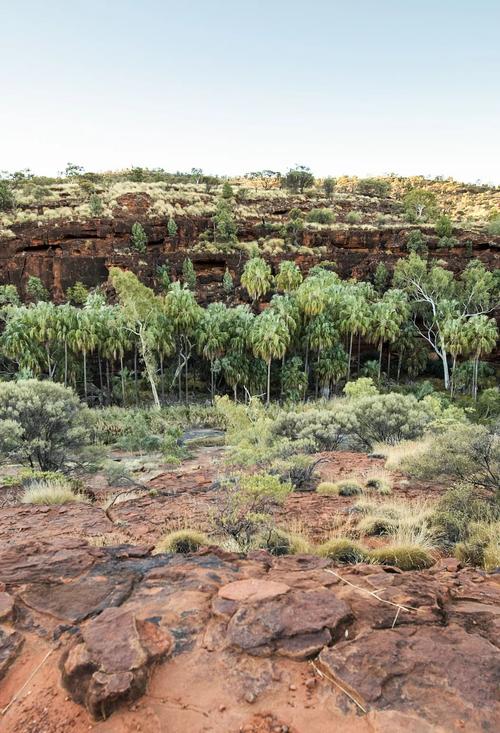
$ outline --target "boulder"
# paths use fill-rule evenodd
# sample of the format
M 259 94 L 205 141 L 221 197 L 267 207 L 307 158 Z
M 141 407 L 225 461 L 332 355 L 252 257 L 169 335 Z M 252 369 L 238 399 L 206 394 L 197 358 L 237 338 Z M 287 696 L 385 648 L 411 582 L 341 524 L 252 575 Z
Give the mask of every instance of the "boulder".
M 173 637 L 150 621 L 140 621 L 128 610 L 110 607 L 82 629 L 81 639 L 63 655 L 61 662 L 63 684 L 76 702 L 83 704 L 95 719 L 105 718 L 123 701 L 136 699 L 144 693 L 153 665 L 164 659 L 172 649 Z

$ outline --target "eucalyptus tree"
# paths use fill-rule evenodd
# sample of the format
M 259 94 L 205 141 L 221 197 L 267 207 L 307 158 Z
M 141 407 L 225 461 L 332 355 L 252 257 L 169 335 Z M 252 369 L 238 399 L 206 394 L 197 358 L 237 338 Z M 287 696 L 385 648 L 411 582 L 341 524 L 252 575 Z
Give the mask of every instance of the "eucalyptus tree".
M 178 358 L 178 365 L 174 377 L 174 381 L 178 379 L 179 402 L 182 397 L 182 374 L 184 371 L 185 385 L 185 400 L 188 401 L 188 367 L 195 341 L 196 327 L 201 316 L 201 309 L 198 305 L 192 292 L 186 286 L 182 287 L 179 282 L 173 282 L 170 287 L 164 299 L 164 310 L 170 323 L 175 341 Z
M 470 264 L 461 275 L 459 282 L 454 280 L 453 273 L 438 265 L 429 264 L 416 254 L 412 254 L 407 258 L 401 259 L 396 265 L 394 273 L 394 284 L 404 289 L 413 308 L 413 318 L 415 326 L 440 359 L 442 363 L 445 389 L 450 389 L 447 336 L 445 324 L 452 318 L 462 317 L 466 320 L 474 316 L 489 314 L 498 304 L 498 280 L 493 273 L 487 271 L 481 263 L 476 261 Z
M 248 293 L 253 302 L 264 296 L 271 288 L 273 280 L 271 268 L 261 257 L 256 256 L 251 258 L 246 263 L 241 278 L 241 283 Z
M 153 326 L 162 310 L 162 302 L 151 289 L 142 284 L 132 272 L 121 270 L 113 266 L 110 270 L 110 280 L 116 292 L 123 311 L 125 328 L 136 338 L 151 390 L 155 407 L 160 409 L 160 403 L 156 383 L 156 366 L 154 354 Z
M 290 333 L 287 327 L 281 318 L 277 317 L 269 308 L 260 314 L 255 320 L 253 326 L 251 336 L 252 349 L 255 356 L 260 358 L 266 363 L 267 371 L 266 405 L 270 404 L 271 378 L 271 363 L 273 359 L 282 357 L 285 352 L 290 340 Z

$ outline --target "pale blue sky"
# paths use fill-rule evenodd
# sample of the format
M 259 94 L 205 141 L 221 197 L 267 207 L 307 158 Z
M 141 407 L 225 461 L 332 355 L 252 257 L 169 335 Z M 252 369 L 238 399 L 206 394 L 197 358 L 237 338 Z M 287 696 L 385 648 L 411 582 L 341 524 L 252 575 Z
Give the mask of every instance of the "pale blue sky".
M 21 0 L 0 0 L 0 169 L 28 168 L 51 175 L 72 161 L 92 171 L 140 165 L 184 171 L 196 165 L 208 172 L 232 174 L 265 168 L 283 170 L 296 163 L 309 165 L 317 175 L 396 173 L 446 175 L 465 180 L 500 181 L 500 0 L 308 0 L 254 0 L 250 2 L 219 0 Z

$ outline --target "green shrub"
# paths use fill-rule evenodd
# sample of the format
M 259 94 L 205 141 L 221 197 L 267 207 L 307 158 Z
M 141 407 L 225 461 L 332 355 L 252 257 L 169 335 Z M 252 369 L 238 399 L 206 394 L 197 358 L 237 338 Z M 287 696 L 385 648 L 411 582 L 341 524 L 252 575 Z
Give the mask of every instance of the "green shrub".
M 354 381 L 347 382 L 343 389 L 343 393 L 348 397 L 352 399 L 358 399 L 358 398 L 370 396 L 378 394 L 379 392 L 373 381 L 373 379 L 369 377 L 361 377 Z
M 156 546 L 155 553 L 176 553 L 185 554 L 195 552 L 199 549 L 204 546 L 210 545 L 210 540 L 205 534 L 196 530 L 184 529 L 168 533 Z
M 131 231 L 131 245 L 132 249 L 139 253 L 144 254 L 146 251 L 146 247 L 148 240 L 148 238 L 143 227 L 139 222 L 135 222 L 132 226 Z
M 467 540 L 469 536 L 469 529 L 472 524 L 480 522 L 491 522 L 500 516 L 500 505 L 487 501 L 479 495 L 477 488 L 466 484 L 461 484 L 448 489 L 437 503 L 433 517 L 433 524 L 442 540 L 446 545 L 450 545 Z
M 369 551 L 369 558 L 372 563 L 397 567 L 402 570 L 421 570 L 431 567 L 435 561 L 432 556 L 428 551 L 417 545 L 407 544 L 395 544 L 390 546 L 374 549 Z
M 290 412 L 280 415 L 274 422 L 271 428 L 273 434 L 277 436 L 284 436 L 294 441 L 307 441 L 311 452 L 330 451 L 335 450 L 339 447 L 342 440 L 344 431 L 342 425 L 335 419 L 335 415 L 329 410 L 312 409 L 304 412 Z
M 361 212 L 356 211 L 352 211 L 347 214 L 346 219 L 347 223 L 351 224 L 352 225 L 359 224 L 362 220 L 362 216 Z
M 0 180 L 0 211 L 8 211 L 14 208 L 15 201 L 12 189 L 8 182 L 4 180 Z
M 500 521 L 495 522 L 476 522 L 471 524 L 468 529 L 468 536 L 466 540 L 457 544 L 455 550 L 455 555 L 462 563 L 483 568 L 488 571 L 493 571 L 500 567 Z
M 410 456 L 402 462 L 402 468 L 413 477 L 424 479 L 432 479 L 443 477 L 475 485 L 498 495 L 500 484 L 500 437 L 496 428 L 469 424 L 458 424 L 440 435 L 436 435 L 425 451 L 414 456 Z
M 335 217 L 334 212 L 329 209 L 325 208 L 318 208 L 316 209 L 312 209 L 307 215 L 307 221 L 322 224 L 330 224 L 335 221 Z
M 488 234 L 495 236 L 500 235 L 500 215 L 496 215 L 498 216 L 493 217 L 488 224 L 487 229 Z
M 309 485 L 313 478 L 314 473 L 314 469 L 317 463 L 312 457 L 302 454 L 294 455 L 287 458 L 275 460 L 271 465 L 270 469 L 270 473 L 278 475 L 283 482 L 289 482 L 295 490 L 300 490 Z
M 88 412 L 72 390 L 54 382 L 31 380 L 20 380 L 16 382 L 0 382 L 0 457 L 27 463 L 32 466 L 38 464 L 41 470 L 58 470 L 75 460 L 78 453 L 88 444 L 90 436 L 88 428 Z
M 337 483 L 324 481 L 319 484 L 315 492 L 323 496 L 334 496 L 332 495 L 339 496 L 339 488 Z
M 86 500 L 83 494 L 74 491 L 70 482 L 64 479 L 58 478 L 57 480 L 51 479 L 33 480 L 25 490 L 21 498 L 21 502 L 25 504 L 50 505 L 57 505 L 75 501 L 81 502 Z
M 348 405 L 348 415 L 349 421 L 346 428 L 366 446 L 370 448 L 376 442 L 396 443 L 400 441 L 420 437 L 431 420 L 432 416 L 428 408 L 411 395 L 402 395 L 394 393 L 389 393 L 364 397 L 353 401 Z
M 367 552 L 361 545 L 347 538 L 334 537 L 320 545 L 317 549 L 317 553 L 322 557 L 326 557 L 336 562 L 348 564 L 362 562 L 367 559 Z

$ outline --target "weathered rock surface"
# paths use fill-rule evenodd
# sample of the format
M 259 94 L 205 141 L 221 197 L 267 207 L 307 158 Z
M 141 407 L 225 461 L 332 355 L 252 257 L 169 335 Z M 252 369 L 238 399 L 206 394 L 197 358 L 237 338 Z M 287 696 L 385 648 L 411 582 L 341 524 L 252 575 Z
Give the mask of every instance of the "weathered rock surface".
M 108 608 L 82 630 L 82 640 L 70 649 L 62 660 L 62 682 L 77 702 L 84 704 L 94 718 L 106 718 L 117 704 L 124 700 L 134 700 L 144 693 L 152 666 L 167 656 L 173 645 L 172 637 L 149 621 L 138 621 L 130 611 L 114 608 Z
M 269 731 L 273 719 L 293 733 L 320 733 L 331 728 L 344 733 L 492 731 L 500 727 L 498 638 L 495 634 L 500 598 L 500 576 L 462 568 L 455 562 L 441 562 L 429 571 L 403 573 L 368 565 L 336 567 L 326 559 L 307 556 L 272 557 L 263 551 L 244 556 L 208 549 L 190 556 L 151 555 L 145 546 L 91 547 L 82 540 L 60 537 L 0 546 L 0 601 L 6 614 L 0 637 L 0 658 L 8 671 L 3 680 L 15 692 L 26 678 L 34 637 L 52 654 L 30 686 L 33 694 L 12 706 L 4 720 L 6 733 L 71 730 L 80 733 L 88 731 L 87 711 L 96 719 L 111 718 L 95 725 L 97 732 L 187 730 L 191 732 Z M 317 676 L 307 660 L 312 659 L 325 676 Z M 362 712 L 342 689 L 346 690 L 367 712 Z

